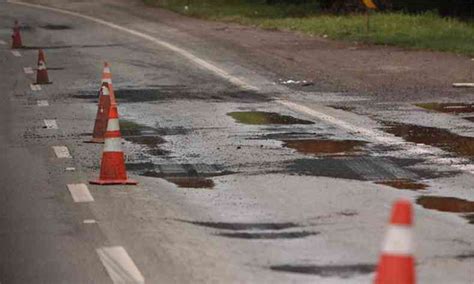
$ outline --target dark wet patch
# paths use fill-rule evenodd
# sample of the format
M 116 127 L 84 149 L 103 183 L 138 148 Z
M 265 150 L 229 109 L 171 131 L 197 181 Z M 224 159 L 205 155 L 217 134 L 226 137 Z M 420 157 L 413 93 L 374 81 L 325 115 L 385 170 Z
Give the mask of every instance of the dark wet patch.
M 430 196 L 422 196 L 417 198 L 416 203 L 427 209 L 430 209 L 444 212 L 465 213 L 469 213 L 474 212 L 474 202 L 463 199 L 456 198 L 452 197 Z
M 72 29 L 72 27 L 68 25 L 52 24 L 48 24 L 40 26 L 41 28 L 49 30 L 67 30 Z
M 257 125 L 280 124 L 280 125 L 299 124 L 314 124 L 314 122 L 300 119 L 290 116 L 278 114 L 279 113 L 269 112 L 252 111 L 248 112 L 232 112 L 227 114 L 238 122 L 244 124 Z
M 265 232 L 251 233 L 247 232 L 231 233 L 220 233 L 217 235 L 230 238 L 249 239 L 291 239 L 304 238 L 310 236 L 314 236 L 319 234 L 319 232 L 300 231 L 302 232 Z
M 452 152 L 463 156 L 474 157 L 474 137 L 460 136 L 462 135 L 455 134 L 447 130 L 438 128 L 421 126 L 412 124 L 392 123 L 385 123 L 386 127 L 386 131 L 410 142 L 424 144 L 441 148 L 446 151 Z
M 285 223 L 237 223 L 215 222 L 209 222 L 187 221 L 183 221 L 195 225 L 202 226 L 216 229 L 229 230 L 237 231 L 250 230 L 282 230 L 299 227 L 301 226 L 297 224 L 289 222 Z
M 474 117 L 464 117 L 463 119 L 473 122 L 474 122 Z
M 129 120 L 120 120 L 120 127 L 123 138 L 128 141 L 132 143 L 141 145 L 146 147 L 145 152 L 151 155 L 156 156 L 163 156 L 169 154 L 169 152 L 160 148 L 159 146 L 167 141 L 158 135 L 157 136 L 157 131 L 152 127 L 147 126 L 139 124 Z
M 474 252 L 469 252 L 471 253 L 466 253 L 455 256 L 456 259 L 460 260 L 473 259 L 474 257 Z
M 149 162 L 144 162 L 142 163 L 126 163 L 126 166 L 127 170 L 135 172 L 139 172 L 144 171 L 155 168 L 155 166 L 153 163 Z
M 349 278 L 354 276 L 359 275 L 369 274 L 375 271 L 376 266 L 371 264 L 355 264 L 353 265 L 293 265 L 287 265 L 271 266 L 270 269 L 276 271 L 281 272 L 285 272 L 306 274 L 317 275 L 321 277 L 330 277 Z
M 416 191 L 421 190 L 425 190 L 428 186 L 428 185 L 410 180 L 390 180 L 386 181 L 379 181 L 375 183 L 378 184 L 389 186 L 397 189 L 410 190 Z
M 353 112 L 355 109 L 355 107 L 345 106 L 328 106 L 335 109 L 346 111 L 349 112 Z
M 300 131 L 302 132 L 295 131 L 291 131 L 293 132 L 280 132 L 263 134 L 258 136 L 255 136 L 248 139 L 255 140 L 266 140 L 270 139 L 275 140 L 285 140 L 310 138 L 314 139 L 315 137 L 326 138 L 327 138 L 327 135 L 323 135 L 320 133 L 312 132 L 308 132 Z M 268 131 L 272 131 L 274 130 L 268 129 L 266 130 Z M 282 129 L 277 129 L 280 130 Z
M 58 71 L 65 70 L 65 68 L 63 67 L 47 67 L 48 70 Z
M 320 155 L 343 154 L 353 154 L 361 150 L 359 149 L 367 143 L 363 141 L 351 140 L 331 140 L 309 139 L 305 139 L 303 140 L 284 140 L 284 146 L 290 148 L 294 149 L 301 153 L 306 154 Z
M 205 188 L 212 189 L 215 185 L 214 181 L 211 179 L 199 177 L 167 177 L 166 180 L 177 185 L 178 187 L 183 188 Z
M 474 104 L 460 103 L 419 103 L 421 104 L 416 104 L 416 106 L 426 109 L 445 113 L 452 113 L 456 114 L 461 113 L 470 113 L 474 112 Z
M 468 215 L 464 215 L 463 217 L 468 220 L 469 225 L 470 224 L 474 224 L 474 214 L 466 214 Z
M 123 46 L 123 44 L 97 44 L 95 45 L 67 45 L 47 46 L 24 46 L 23 49 L 37 50 L 38 49 L 48 50 L 55 49 L 60 49 L 79 48 L 93 48 L 112 47 Z

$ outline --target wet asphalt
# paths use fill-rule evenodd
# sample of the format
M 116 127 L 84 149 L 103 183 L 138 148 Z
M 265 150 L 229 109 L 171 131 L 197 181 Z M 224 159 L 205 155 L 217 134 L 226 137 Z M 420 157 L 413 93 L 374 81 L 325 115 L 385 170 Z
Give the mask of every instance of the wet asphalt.
M 245 90 L 163 47 L 77 17 L 0 2 L 0 39 L 8 43 L 11 24 L 17 18 L 22 24 L 25 49 L 20 50 L 21 57 L 14 57 L 7 45 L 0 45 L 1 79 L 0 179 L 2 183 L 0 231 L 0 283 L 109 283 L 110 279 L 95 250 L 107 246 L 123 246 L 148 283 L 307 283 L 366 283 L 371 282 L 392 201 L 402 197 L 414 200 L 417 271 L 420 283 L 471 283 L 474 264 L 472 172 L 472 123 L 469 119 L 469 107 L 457 104 L 447 106 L 420 105 L 416 102 L 383 104 L 361 94 L 321 93 L 271 81 L 266 73 L 239 65 L 238 53 L 220 46 L 210 51 L 212 44 L 160 23 L 128 14 L 122 6 L 113 6 L 105 13 L 101 1 L 67 7 L 150 34 L 184 48 L 258 87 L 259 91 Z M 119 105 L 126 163 L 130 175 L 141 183 L 135 187 L 112 186 L 108 187 L 88 186 L 95 202 L 84 204 L 74 203 L 66 187 L 69 183 L 85 183 L 98 174 L 102 145 L 84 143 L 90 136 L 96 109 L 97 93 L 104 59 L 112 65 L 113 80 Z M 35 92 L 29 88 L 35 77 L 22 71 L 24 67 L 34 67 L 39 46 L 45 49 L 51 84 Z M 321 114 L 349 123 L 351 127 L 284 105 L 279 100 L 295 102 Z M 73 158 L 60 160 L 55 155 L 52 146 L 67 146 Z M 56 119 L 59 129 L 44 129 L 44 119 Z M 48 100 L 49 107 L 38 107 L 37 100 Z M 83 220 L 95 220 L 95 224 L 84 224 Z

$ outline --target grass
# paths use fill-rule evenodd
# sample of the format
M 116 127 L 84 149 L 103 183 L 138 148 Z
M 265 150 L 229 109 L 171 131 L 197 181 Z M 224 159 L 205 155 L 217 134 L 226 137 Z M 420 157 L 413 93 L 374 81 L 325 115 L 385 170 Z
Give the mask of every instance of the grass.
M 315 4 L 293 5 L 263 5 L 262 1 L 252 0 L 144 0 L 146 4 L 157 5 L 187 15 L 212 20 L 237 23 L 275 30 L 290 30 L 317 36 L 322 36 L 334 39 L 384 45 L 391 45 L 410 48 L 452 52 L 469 55 L 474 55 L 474 23 L 448 18 L 443 18 L 432 12 L 414 15 L 399 13 L 372 13 L 370 20 L 370 33 L 366 32 L 366 16 L 361 14 L 344 15 L 340 16 L 321 13 L 319 7 Z

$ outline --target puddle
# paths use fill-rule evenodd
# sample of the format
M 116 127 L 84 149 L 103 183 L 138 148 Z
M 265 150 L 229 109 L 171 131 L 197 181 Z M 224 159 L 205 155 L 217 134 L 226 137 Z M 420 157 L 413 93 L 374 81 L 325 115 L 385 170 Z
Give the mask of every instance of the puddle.
M 48 24 L 46 25 L 40 26 L 41 28 L 49 30 L 65 30 L 72 29 L 71 26 L 65 25 L 58 25 L 52 24 Z
M 138 124 L 132 121 L 126 120 L 120 120 L 120 127 L 123 138 L 128 141 L 132 143 L 142 145 L 146 147 L 146 152 L 151 155 L 156 156 L 161 156 L 169 154 L 169 152 L 165 150 L 159 148 L 159 146 L 167 141 L 161 137 L 157 135 L 157 132 L 154 128 L 143 125 Z
M 473 113 L 474 111 L 474 104 L 458 103 L 419 103 L 421 104 L 416 104 L 416 106 L 426 109 L 445 113 L 452 113 L 456 114 L 461 113 Z
M 214 181 L 211 179 L 204 178 L 198 177 L 176 177 L 178 178 L 168 177 L 170 178 L 166 178 L 166 180 L 177 185 L 178 187 L 183 188 L 205 188 L 212 189 L 215 185 Z
M 330 277 L 349 278 L 358 275 L 369 274 L 375 271 L 376 266 L 371 264 L 356 264 L 354 265 L 324 265 L 320 266 L 314 265 L 304 265 L 300 266 L 294 265 L 289 265 L 271 266 L 270 269 L 275 271 L 306 274 L 317 275 L 321 277 Z
M 355 107 L 345 106 L 329 106 L 329 107 L 339 110 L 341 110 L 349 112 L 353 112 L 355 109 Z
M 250 233 L 246 232 L 232 233 L 220 233 L 217 235 L 230 238 L 249 239 L 291 239 L 304 238 L 310 236 L 314 236 L 319 234 L 319 232 L 314 232 L 303 231 L 299 232 L 272 232 Z
M 248 230 L 283 230 L 292 228 L 301 227 L 299 225 L 291 222 L 285 223 L 236 223 L 214 222 L 209 222 L 187 221 L 183 221 L 195 225 L 202 226 L 216 229 L 231 230 L 237 231 Z
M 290 148 L 294 149 L 301 153 L 305 154 L 322 155 L 331 155 L 340 154 L 354 153 L 360 150 L 360 148 L 366 144 L 366 142 L 354 140 L 330 140 L 308 139 L 302 140 L 284 140 L 284 146 Z
M 430 209 L 445 212 L 463 213 L 467 213 L 474 212 L 474 202 L 462 199 L 450 197 L 432 196 L 422 196 L 416 199 L 416 203 L 422 206 L 427 209 Z
M 464 117 L 463 119 L 467 120 L 471 122 L 474 122 L 474 117 Z
M 389 186 L 397 189 L 408 190 L 418 191 L 419 190 L 425 190 L 429 186 L 428 185 L 421 183 L 416 182 L 409 180 L 391 180 L 387 181 L 382 181 L 376 182 L 374 183 Z
M 238 122 L 243 124 L 258 125 L 278 124 L 282 125 L 299 124 L 314 124 L 314 122 L 295 118 L 295 117 L 285 115 L 281 115 L 277 113 L 271 112 L 264 112 L 254 111 L 250 112 L 231 112 L 227 114 Z
M 441 148 L 446 151 L 453 152 L 463 156 L 474 157 L 474 137 L 461 136 L 444 129 L 409 124 L 393 123 L 384 123 L 386 126 L 386 131 L 413 143 L 420 143 Z

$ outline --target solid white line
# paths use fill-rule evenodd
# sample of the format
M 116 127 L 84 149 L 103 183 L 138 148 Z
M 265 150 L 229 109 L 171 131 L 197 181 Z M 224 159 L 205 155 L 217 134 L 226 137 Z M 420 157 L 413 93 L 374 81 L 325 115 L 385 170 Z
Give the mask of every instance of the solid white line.
M 83 184 L 68 184 L 67 186 L 70 193 L 74 201 L 75 202 L 79 203 L 86 202 L 92 202 L 95 200 L 94 199 L 90 193 L 88 188 L 87 185 Z
M 1 40 L 0 41 L 0 45 L 6 45 L 7 43 L 5 41 Z
M 453 87 L 462 88 L 470 88 L 474 87 L 474 83 L 453 83 Z
M 72 158 L 68 149 L 66 146 L 53 146 L 53 149 L 58 159 L 59 158 Z
M 36 84 L 30 84 L 30 89 L 33 91 L 41 91 L 42 89 L 40 85 Z
M 46 127 L 46 129 L 58 129 L 58 126 L 56 120 L 44 120 L 44 123 Z
M 138 269 L 133 261 L 130 257 L 127 252 L 123 247 L 119 246 L 113 247 L 103 247 L 96 250 L 102 263 L 106 269 L 113 283 L 145 283 L 145 280 L 141 273 Z
M 32 67 L 24 67 L 23 70 L 24 68 L 24 73 L 27 74 L 34 74 L 34 71 Z
M 161 46 L 169 49 L 188 59 L 189 60 L 202 68 L 206 69 L 240 87 L 244 89 L 253 90 L 258 90 L 258 88 L 249 84 L 240 78 L 237 77 L 230 74 L 226 71 L 209 62 L 204 60 L 181 48 L 165 41 L 156 38 L 147 34 L 131 29 L 94 17 L 66 10 L 18 1 L 12 0 L 8 0 L 7 2 L 31 7 L 53 11 L 85 19 L 122 31 L 149 41 Z
M 21 57 L 22 56 L 20 52 L 16 50 L 12 50 L 11 53 L 16 57 Z
M 41 107 L 45 107 L 49 106 L 49 104 L 47 100 L 38 100 L 37 103 L 38 106 Z

